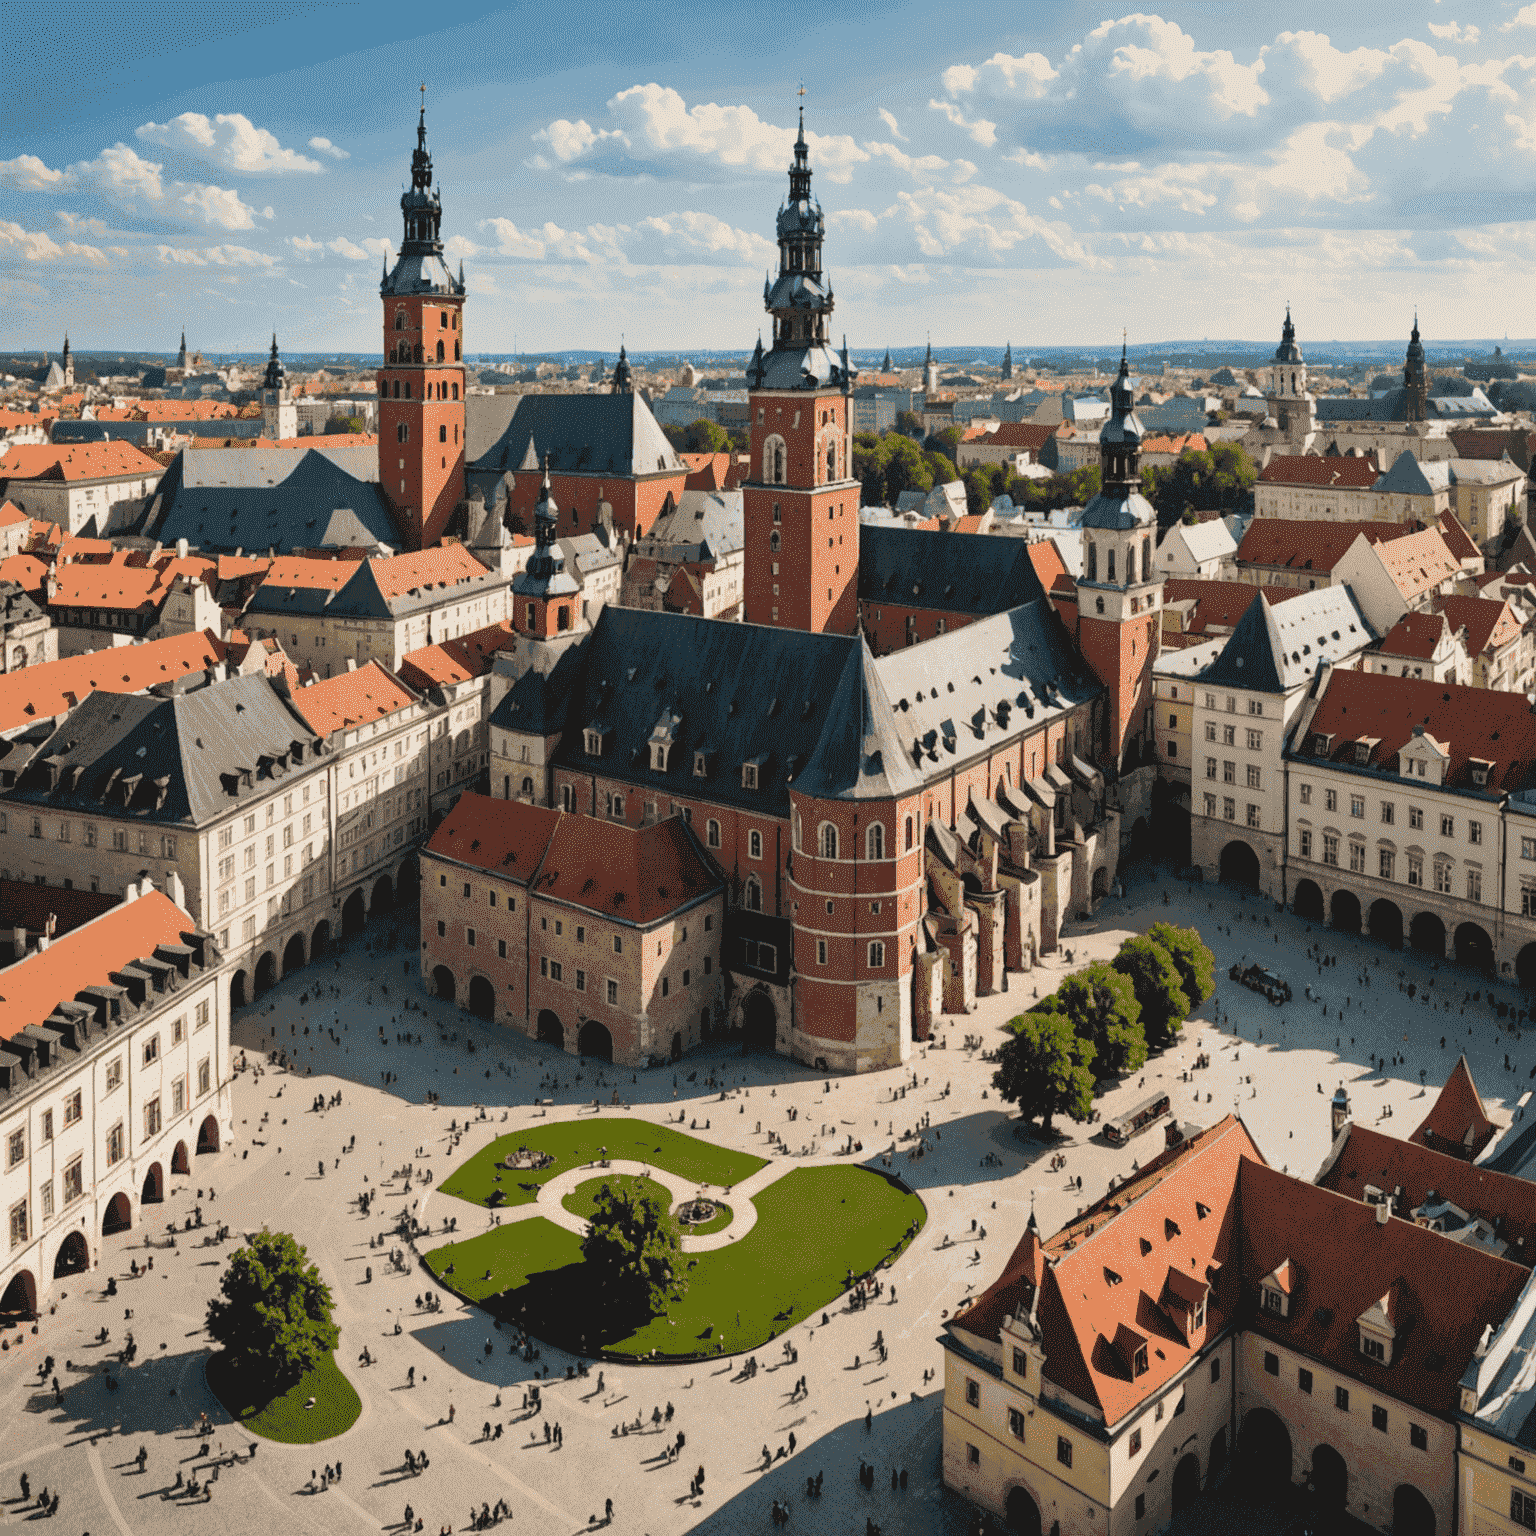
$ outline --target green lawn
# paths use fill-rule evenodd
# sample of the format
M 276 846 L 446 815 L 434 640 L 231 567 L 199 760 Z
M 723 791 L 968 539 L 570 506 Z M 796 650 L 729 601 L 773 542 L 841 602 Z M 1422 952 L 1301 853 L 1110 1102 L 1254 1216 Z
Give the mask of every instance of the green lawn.
M 359 1396 L 335 1362 L 334 1354 L 328 1354 L 290 1390 L 263 1403 L 252 1403 L 246 1387 L 229 1369 L 227 1355 L 221 1352 L 210 1357 L 206 1367 L 209 1386 L 234 1418 L 245 1428 L 266 1439 L 285 1444 L 312 1444 L 338 1436 L 354 1424 L 362 1411 Z M 307 1409 L 304 1405 L 313 1396 L 316 1406 Z
M 504 1207 L 536 1201 L 539 1186 L 556 1175 L 594 1162 L 604 1147 L 609 1158 L 631 1160 L 653 1165 L 694 1182 L 722 1186 L 738 1183 L 766 1165 L 764 1160 L 751 1154 L 729 1151 L 676 1130 L 633 1118 L 596 1115 L 500 1137 L 453 1172 L 440 1186 L 443 1192 L 482 1206 L 499 1190 Z M 541 1170 L 515 1172 L 498 1166 L 505 1157 L 522 1146 L 554 1156 L 553 1164 Z
M 844 1291 L 847 1272 L 866 1273 L 902 1244 L 908 1224 L 926 1220 L 926 1210 L 916 1194 L 904 1194 L 879 1174 L 857 1165 L 793 1169 L 756 1196 L 757 1223 L 739 1242 L 690 1258 L 689 1289 L 669 1313 L 636 1327 L 614 1316 L 583 1276 L 579 1237 L 539 1217 L 516 1222 L 428 1253 L 427 1263 L 445 1284 L 500 1315 L 520 1319 L 536 1337 L 588 1354 L 685 1356 L 715 1352 L 717 1341 L 731 1354 L 752 1350 L 830 1304 Z
M 654 1198 L 663 1209 L 669 1209 L 672 1203 L 672 1194 L 664 1185 L 637 1175 L 629 1176 L 604 1175 L 582 1182 L 561 1201 L 565 1210 L 585 1220 L 590 1220 L 596 1212 L 598 1194 L 607 1185 L 626 1188 L 637 1188 Z

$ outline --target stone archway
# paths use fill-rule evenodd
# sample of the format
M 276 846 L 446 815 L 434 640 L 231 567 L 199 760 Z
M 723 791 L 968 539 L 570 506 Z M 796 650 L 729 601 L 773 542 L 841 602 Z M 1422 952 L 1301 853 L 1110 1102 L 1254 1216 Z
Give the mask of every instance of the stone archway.
M 313 932 L 310 943 L 310 955 L 312 960 L 320 957 L 328 951 L 330 940 L 330 924 L 328 920 L 322 920 L 316 926 Z
M 536 1024 L 536 1037 L 539 1042 L 552 1045 L 559 1049 L 564 1050 L 564 1027 L 557 1014 L 547 1008 L 538 1013 Z
M 363 890 L 359 888 L 349 895 L 342 908 L 341 926 L 343 936 L 349 936 L 361 932 L 366 924 L 366 908 Z
M 1302 879 L 1296 886 L 1293 901 L 1293 910 L 1297 916 L 1307 921 L 1322 924 L 1325 919 L 1324 901 L 1321 890 L 1317 884 L 1309 879 Z
M 230 988 L 230 1005 L 231 1013 L 246 1006 L 248 978 L 246 971 L 242 969 L 237 971 L 231 979 Z
M 36 1300 L 37 1290 L 35 1278 L 29 1270 L 21 1270 L 13 1277 L 0 1297 L 0 1318 L 13 1319 L 30 1319 L 37 1316 Z
M 1221 1426 L 1216 1432 L 1212 1439 L 1207 1472 L 1207 1487 L 1214 1487 L 1226 1465 L 1227 1455 L 1227 1435 L 1226 1426 Z
M 275 985 L 277 979 L 276 960 L 271 951 L 262 954 L 257 963 L 255 974 L 255 993 L 258 997 Z
M 777 1046 L 776 1025 L 776 1011 L 771 996 L 759 987 L 747 995 L 742 1004 L 742 1038 L 744 1051 L 775 1051 Z
M 1145 817 L 1138 817 L 1133 824 L 1127 846 L 1122 858 L 1121 863 L 1137 863 L 1149 859 L 1153 852 L 1153 843 L 1150 824 Z
M 1259 858 L 1250 845 L 1241 840 L 1233 840 L 1224 847 L 1220 856 L 1219 877 L 1222 882 L 1257 891 L 1260 884 L 1261 872 Z
M 210 1114 L 204 1120 L 199 1129 L 196 1148 L 197 1154 L 217 1153 L 220 1149 L 220 1132 L 217 1118 Z
M 680 1060 L 683 1052 L 683 1039 L 680 1032 L 674 1032 L 671 1043 L 670 1052 L 670 1059 L 674 1062 Z
M 1192 1452 L 1183 1456 L 1175 1467 L 1172 1486 L 1172 1511 L 1176 1515 L 1193 1503 L 1200 1493 L 1200 1470 L 1198 1457 Z
M 1458 964 L 1492 975 L 1495 969 L 1493 944 L 1487 932 L 1476 923 L 1467 922 L 1459 925 L 1455 932 L 1455 956 Z
M 190 1174 L 190 1159 L 185 1141 L 178 1141 L 172 1155 L 171 1170 L 173 1176 Z
M 592 1057 L 609 1062 L 613 1061 L 613 1045 L 611 1033 L 606 1026 L 594 1020 L 589 1020 L 581 1025 L 578 1036 L 578 1051 L 580 1055 Z
M 438 965 L 432 972 L 434 996 L 452 1003 L 456 998 L 456 983 L 453 974 L 446 966 Z
M 85 1272 L 89 1266 L 89 1246 L 83 1232 L 75 1229 L 66 1235 L 56 1255 L 53 1272 L 54 1279 L 61 1279 L 71 1275 Z
M 1446 932 L 1444 924 L 1438 915 L 1431 912 L 1421 912 L 1412 919 L 1409 931 L 1409 940 L 1414 949 L 1443 959 L 1446 952 Z
M 283 953 L 283 974 L 286 976 L 304 967 L 306 963 L 304 936 L 300 933 L 294 933 L 286 943 Z
M 1515 972 L 1520 985 L 1528 989 L 1536 989 L 1536 943 L 1525 945 L 1516 957 Z
M 1436 1536 L 1436 1519 L 1433 1508 L 1420 1490 L 1409 1484 L 1401 1484 L 1394 1490 L 1392 1536 Z
M 493 1020 L 495 1012 L 495 992 L 492 984 L 486 977 L 475 975 L 470 980 L 467 1002 L 470 1010 L 484 1019 Z
M 1243 1421 L 1240 1440 L 1240 1452 L 1255 1483 L 1267 1487 L 1287 1485 L 1291 1480 L 1292 1447 L 1289 1433 L 1282 1421 L 1267 1408 L 1250 1409 Z
M 164 1179 L 162 1165 L 157 1161 L 150 1166 L 146 1174 L 141 1192 L 141 1204 L 162 1202 L 164 1198 Z
M 1347 1504 L 1349 1474 L 1347 1464 L 1341 1454 L 1331 1445 L 1321 1444 L 1314 1449 L 1312 1459 L 1311 1484 L 1321 1506 L 1326 1509 L 1343 1510 Z
M 370 915 L 378 915 L 393 909 L 395 902 L 395 891 L 390 876 L 386 874 L 380 877 L 375 883 L 369 905 Z
M 420 878 L 417 857 L 413 854 L 403 862 L 398 873 L 396 899 L 396 908 L 405 908 L 414 904 L 418 899 Z
M 132 1224 L 132 1212 L 130 1199 L 126 1193 L 120 1191 L 111 1198 L 104 1212 L 101 1231 L 103 1237 L 129 1230 Z
M 1393 901 L 1381 898 L 1371 904 L 1369 916 L 1371 937 L 1395 950 L 1401 950 L 1403 942 L 1403 920 L 1401 911 Z
M 1038 1504 L 1028 1490 L 1020 1485 L 1015 1485 L 1006 1496 L 1004 1512 L 1008 1530 L 1016 1536 L 1041 1536 L 1042 1528 L 1041 1516 Z
M 1331 900 L 1330 909 L 1331 926 L 1338 931 L 1348 933 L 1357 934 L 1361 931 L 1362 919 L 1360 903 L 1357 897 L 1350 891 L 1341 889 L 1335 892 Z

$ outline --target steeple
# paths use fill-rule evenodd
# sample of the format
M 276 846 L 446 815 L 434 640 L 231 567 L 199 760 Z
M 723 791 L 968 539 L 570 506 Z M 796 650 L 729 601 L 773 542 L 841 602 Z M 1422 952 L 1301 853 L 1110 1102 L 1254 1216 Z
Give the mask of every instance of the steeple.
M 186 371 L 188 355 L 184 326 L 181 333 L 180 345 L 177 357 L 176 368 Z
M 280 358 L 277 339 L 274 331 L 262 388 L 269 390 L 283 390 L 286 383 L 285 370 Z
M 1287 306 L 1281 341 L 1274 355 L 1276 363 L 1299 363 L 1303 359 L 1296 342 L 1296 335 L 1289 304 Z
M 543 476 L 539 500 L 535 507 L 535 537 L 536 549 L 540 552 L 546 552 L 554 541 L 558 524 L 558 508 L 553 494 L 546 455 L 543 461 Z
M 1013 363 L 1011 355 L 1011 342 L 1005 342 L 1005 351 L 1002 363 L 1000 377 L 1005 380 L 1013 378 Z
M 1410 341 L 1406 353 L 1404 371 L 1405 399 L 1405 420 L 1412 422 L 1421 422 L 1426 419 L 1428 390 L 1425 352 L 1421 341 L 1416 309 Z
M 888 347 L 881 365 L 881 372 L 888 373 L 893 371 L 893 363 L 891 354 Z
M 440 188 L 434 185 L 433 163 L 427 143 L 425 120 L 425 85 L 423 85 L 416 146 L 411 158 L 411 184 L 400 199 L 404 231 L 401 247 L 393 272 L 386 271 L 381 284 L 381 295 L 427 293 L 450 295 L 464 293 L 462 274 L 457 282 L 444 262 L 440 230 L 442 211 Z
M 627 360 L 627 355 L 623 341 L 612 377 L 611 392 L 615 394 L 632 392 L 633 388 L 630 367 Z M 546 488 L 548 483 L 546 474 Z

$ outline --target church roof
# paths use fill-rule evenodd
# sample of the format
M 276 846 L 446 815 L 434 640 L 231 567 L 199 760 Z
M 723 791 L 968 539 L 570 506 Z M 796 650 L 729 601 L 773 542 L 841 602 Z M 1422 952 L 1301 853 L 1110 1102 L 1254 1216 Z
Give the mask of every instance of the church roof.
M 1410 1136 L 1410 1141 L 1443 1151 L 1450 1147 L 1466 1150 L 1466 1155 L 1474 1159 L 1496 1133 L 1497 1127 L 1487 1116 L 1464 1054 L 1462 1054 L 1425 1118 Z
M 797 791 L 820 799 L 856 800 L 897 797 L 917 790 L 922 782 L 906 752 L 874 660 L 863 641 L 847 655 L 833 697 L 828 724 L 841 728 L 826 728 L 794 786 Z
M 686 470 L 639 392 L 625 392 L 587 395 L 524 395 L 516 398 L 510 417 L 497 430 L 496 413 L 477 411 L 477 432 L 491 439 L 468 444 L 470 470 L 479 473 L 536 473 L 545 461 L 551 473 L 639 477 L 660 474 L 686 475 Z
M 999 613 L 1045 595 L 1023 540 L 998 538 L 963 538 L 950 533 L 913 530 L 900 526 L 864 525 L 860 529 L 859 570 L 859 601 L 864 604 L 881 604 L 977 615 Z

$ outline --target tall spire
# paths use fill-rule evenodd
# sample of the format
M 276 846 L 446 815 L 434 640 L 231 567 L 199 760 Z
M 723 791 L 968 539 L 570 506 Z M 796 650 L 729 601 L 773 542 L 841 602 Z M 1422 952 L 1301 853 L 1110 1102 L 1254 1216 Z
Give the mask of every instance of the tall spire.
M 630 368 L 624 344 L 621 339 L 621 348 L 612 377 L 611 392 L 615 394 L 631 392 L 633 388 Z
M 425 119 L 425 88 L 423 84 L 417 129 L 417 142 L 411 158 L 411 185 L 400 197 L 403 231 L 399 256 L 391 272 L 386 254 L 380 292 L 385 296 L 428 293 L 463 294 L 463 281 L 456 281 L 444 261 L 440 230 L 442 213 L 441 186 L 434 182 L 433 164 L 427 142 Z
M 274 331 L 266 370 L 262 386 L 264 390 L 282 390 L 285 386 L 286 380 L 285 371 L 280 358 L 276 335 Z

